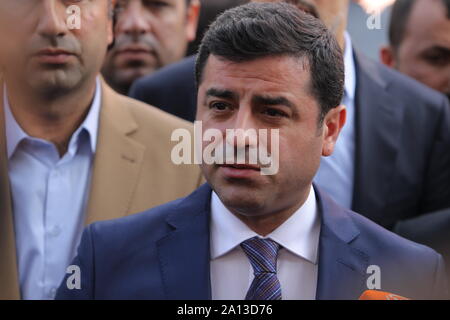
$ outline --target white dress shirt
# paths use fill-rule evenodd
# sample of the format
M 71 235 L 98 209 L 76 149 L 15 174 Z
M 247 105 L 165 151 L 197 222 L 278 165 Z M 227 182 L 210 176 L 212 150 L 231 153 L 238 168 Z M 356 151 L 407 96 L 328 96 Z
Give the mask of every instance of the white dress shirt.
M 315 193 L 312 187 L 311 191 L 305 203 L 287 221 L 266 237 L 276 241 L 281 247 L 277 261 L 277 273 L 281 286 L 282 300 L 315 300 L 316 293 L 318 270 L 318 251 L 320 232 L 320 217 L 317 211 Z M 254 278 L 253 269 L 248 258 L 239 244 L 258 235 L 225 207 L 217 195 L 213 191 L 211 203 L 211 283 L 213 300 L 244 300 L 248 290 Z
M 64 276 L 67 268 L 75 254 L 84 224 L 85 211 L 90 185 L 93 158 L 95 154 L 101 101 L 101 84 L 97 78 L 95 96 L 87 116 L 82 124 L 71 137 L 67 152 L 61 159 L 55 145 L 47 141 L 28 136 L 16 121 L 11 111 L 8 99 L 6 85 L 4 89 L 4 108 L 6 124 L 7 155 L 9 160 L 9 176 L 12 194 L 16 247 L 21 295 L 23 299 L 52 299 Z
M 356 80 L 356 72 L 351 39 L 347 31 L 345 34 L 345 50 L 344 54 L 345 74 L 345 91 L 343 103 L 346 107 L 347 113 L 347 118 L 346 123 L 341 132 L 335 147 L 334 153 L 329 157 L 322 157 L 320 167 L 314 180 L 316 184 L 329 194 L 335 201 L 345 208 L 351 209 L 353 200 L 354 177 L 355 165 L 355 102 Z

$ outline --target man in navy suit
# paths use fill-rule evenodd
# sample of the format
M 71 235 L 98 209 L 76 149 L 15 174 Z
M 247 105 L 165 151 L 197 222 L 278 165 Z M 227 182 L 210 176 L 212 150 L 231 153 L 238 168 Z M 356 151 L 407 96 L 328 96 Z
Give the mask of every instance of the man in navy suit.
M 388 228 L 392 228 L 396 222 L 450 207 L 450 108 L 448 99 L 410 78 L 365 57 L 352 47 L 351 37 L 345 32 L 349 0 L 256 0 L 270 2 L 295 2 L 302 8 L 307 3 L 312 9 L 305 7 L 308 12 L 318 12 L 320 17 L 336 36 L 344 52 L 346 76 L 343 103 L 347 108 L 347 121 L 332 157 L 324 158 L 315 181 L 320 186 L 336 201 L 346 208 L 351 209 Z M 194 120 L 197 102 L 194 73 L 195 58 L 191 57 L 160 71 L 152 77 L 144 77 L 135 83 L 130 92 L 131 97 L 157 106 L 173 114 L 189 120 Z
M 303 299 L 357 299 L 366 289 L 379 289 L 415 299 L 437 299 L 446 295 L 447 287 L 442 257 L 432 250 L 399 237 L 357 214 L 341 207 L 312 183 L 322 156 L 330 156 L 345 121 L 346 111 L 341 103 L 344 86 L 344 65 L 341 51 L 335 38 L 320 21 L 285 3 L 253 3 L 227 11 L 213 24 L 202 42 L 197 63 L 198 99 L 198 116 L 204 132 L 202 170 L 208 182 L 188 197 L 124 219 L 94 224 L 87 228 L 71 270 L 79 268 L 79 282 L 70 275 L 63 282 L 57 295 L 59 299 L 238 299 L 258 300 Z M 217 142 L 226 149 L 215 149 L 213 162 L 206 161 L 208 147 Z M 226 161 L 220 161 L 220 151 L 226 152 Z M 253 162 L 254 150 L 258 151 L 258 161 Z M 214 134 L 214 142 L 205 137 L 210 134 Z M 259 132 L 255 139 L 251 132 Z

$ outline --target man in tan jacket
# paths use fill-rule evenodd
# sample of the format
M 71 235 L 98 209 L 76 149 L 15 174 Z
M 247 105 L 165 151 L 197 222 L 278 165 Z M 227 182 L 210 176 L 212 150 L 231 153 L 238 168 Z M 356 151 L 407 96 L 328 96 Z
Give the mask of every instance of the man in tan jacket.
M 194 165 L 175 165 L 171 160 L 171 134 L 175 129 L 184 128 L 191 130 L 190 124 L 146 105 L 117 94 L 105 84 L 99 73 L 107 47 L 112 41 L 111 0 L 79 2 L 77 6 L 67 7 L 67 2 L 60 0 L 24 1 L 1 0 L 0 5 L 0 38 L 5 39 L 0 50 L 5 65 L 0 81 L 0 299 L 51 299 L 75 252 L 83 226 L 95 221 L 112 219 L 139 212 L 186 195 L 196 188 L 201 182 L 200 170 Z M 11 28 L 19 20 L 21 24 Z

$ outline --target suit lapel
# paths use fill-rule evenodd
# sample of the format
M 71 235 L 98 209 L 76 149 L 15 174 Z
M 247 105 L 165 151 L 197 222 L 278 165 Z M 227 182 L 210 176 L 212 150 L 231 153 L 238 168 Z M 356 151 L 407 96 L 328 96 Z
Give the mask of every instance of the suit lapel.
M 145 147 L 131 138 L 131 134 L 138 130 L 138 126 L 130 112 L 125 106 L 120 103 L 124 99 L 114 92 L 107 86 L 103 84 L 102 89 L 102 105 L 100 115 L 99 131 L 97 147 L 93 168 L 90 197 L 88 204 L 86 223 L 89 224 L 96 221 L 118 218 L 127 214 L 134 191 L 136 187 L 144 157 Z
M 377 65 L 356 54 L 355 56 L 357 76 L 356 101 L 355 105 L 356 111 L 356 144 L 355 167 L 355 178 L 353 204 L 352 209 L 357 212 L 381 211 L 389 197 L 390 186 L 395 168 L 395 162 L 402 128 L 403 110 L 401 102 L 387 92 L 388 84 L 379 73 Z M 367 216 L 376 221 L 377 217 Z
M 319 266 L 316 299 L 321 300 L 356 300 L 366 288 L 366 273 L 369 262 L 369 256 L 365 253 L 351 246 L 351 242 L 358 237 L 359 231 L 345 211 L 334 203 L 329 197 L 316 188 L 319 206 L 321 212 L 322 224 L 319 248 Z
M 174 209 L 174 213 L 167 219 L 167 223 L 173 228 L 172 232 L 158 242 L 157 245 L 159 255 L 161 272 L 163 279 L 165 294 L 165 298 L 171 300 L 211 300 L 210 265 L 209 223 L 210 209 L 211 188 L 207 185 L 204 185 L 191 195 L 185 199 Z
M 17 264 L 15 240 L 12 207 L 7 165 L 7 160 L 6 143 L 3 106 L 3 84 L 0 76 L 0 300 L 9 299 L 20 299 L 19 281 L 17 269 Z

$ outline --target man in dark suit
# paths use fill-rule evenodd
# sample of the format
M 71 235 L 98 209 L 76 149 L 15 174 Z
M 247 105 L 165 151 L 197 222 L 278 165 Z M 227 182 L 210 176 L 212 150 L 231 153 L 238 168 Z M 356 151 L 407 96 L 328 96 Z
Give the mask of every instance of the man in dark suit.
M 137 215 L 119 220 L 94 224 L 85 231 L 73 269 L 79 268 L 79 281 L 69 276 L 61 285 L 57 297 L 61 299 L 236 299 L 260 300 L 301 299 L 357 299 L 366 289 L 380 289 L 416 299 L 435 299 L 446 295 L 447 289 L 442 257 L 430 249 L 399 237 L 357 214 L 339 206 L 319 188 L 312 185 L 321 157 L 331 155 L 346 117 L 345 106 L 340 105 L 344 86 L 344 65 L 338 42 L 321 22 L 285 3 L 253 3 L 227 11 L 213 24 L 203 40 L 196 69 L 199 102 L 198 113 L 204 136 L 202 140 L 203 155 L 201 167 L 208 183 L 189 196 Z M 214 161 L 209 163 L 207 150 L 214 145 Z M 221 151 L 226 151 L 226 162 L 219 158 Z M 269 163 L 261 154 L 268 155 Z M 259 133 L 255 139 L 252 132 Z M 208 139 L 213 134 L 214 142 Z
M 308 1 L 328 27 L 333 30 L 344 52 L 346 74 L 344 103 L 347 107 L 347 121 L 332 157 L 322 160 L 315 182 L 331 195 L 333 199 L 346 208 L 351 209 L 388 228 L 392 228 L 396 222 L 430 212 L 450 207 L 450 106 L 445 96 L 438 94 L 415 81 L 376 62 L 371 61 L 352 49 L 351 40 L 345 29 L 347 21 L 348 0 L 335 1 Z M 135 98 L 162 106 L 171 113 L 192 120 L 195 108 L 195 93 L 190 90 L 193 86 L 194 58 L 190 58 L 178 66 L 174 65 L 170 69 L 161 71 L 156 77 L 140 79 L 131 90 L 131 95 Z M 262 1 L 276 2 L 281 0 L 257 0 Z

